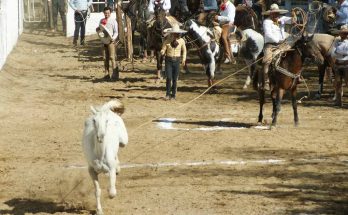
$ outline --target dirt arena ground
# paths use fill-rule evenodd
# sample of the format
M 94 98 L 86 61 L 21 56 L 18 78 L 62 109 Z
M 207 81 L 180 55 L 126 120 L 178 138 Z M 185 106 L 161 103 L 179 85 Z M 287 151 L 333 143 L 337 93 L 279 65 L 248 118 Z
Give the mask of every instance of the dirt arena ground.
M 165 82 L 158 84 L 154 82 L 154 64 L 136 61 L 133 69 L 131 64 L 122 61 L 124 71 L 119 82 L 103 82 L 103 68 L 96 37 L 88 37 L 88 46 L 73 48 L 70 39 L 43 31 L 33 30 L 24 33 L 0 74 L 0 214 L 92 214 L 95 208 L 93 186 L 86 169 L 81 147 L 81 138 L 85 118 L 90 114 L 90 105 L 99 105 L 113 98 L 120 98 L 126 104 L 126 111 L 123 117 L 129 132 L 130 141 L 128 146 L 119 152 L 121 162 L 124 167 L 117 179 L 118 196 L 110 201 L 107 196 L 107 176 L 101 176 L 102 202 L 105 214 L 143 214 L 160 215 L 164 214 L 187 215 L 230 214 L 348 214 L 348 97 L 344 97 L 345 107 L 336 109 L 330 100 L 332 91 L 328 83 L 322 100 L 305 100 L 299 107 L 300 127 L 294 128 L 292 109 L 288 97 L 284 100 L 277 129 L 263 130 L 256 128 L 258 109 L 257 94 L 251 89 L 241 90 L 246 71 L 235 76 L 220 85 L 218 94 L 207 94 L 183 108 L 179 107 L 197 96 L 206 89 L 206 79 L 199 66 L 191 64 L 192 74 L 181 74 L 176 101 L 163 101 Z M 305 72 L 312 96 L 316 90 L 317 76 L 316 72 Z M 219 80 L 237 70 L 231 66 L 225 66 L 225 72 L 217 76 Z M 271 107 L 269 101 L 265 108 L 266 121 L 270 121 Z M 176 118 L 172 123 L 158 123 L 159 118 Z M 299 89 L 299 98 L 308 93 L 302 84 Z M 138 127 L 145 122 L 150 122 L 146 126 Z

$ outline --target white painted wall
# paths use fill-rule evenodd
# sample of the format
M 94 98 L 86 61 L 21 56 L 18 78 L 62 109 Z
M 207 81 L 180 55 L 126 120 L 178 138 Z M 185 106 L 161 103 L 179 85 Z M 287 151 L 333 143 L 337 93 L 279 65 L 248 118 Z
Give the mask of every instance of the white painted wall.
M 23 2 L 22 0 L 0 0 L 0 70 L 6 62 L 7 57 L 12 50 L 16 44 L 19 36 L 23 31 L 23 19 L 24 15 Z
M 96 29 L 99 25 L 100 20 L 105 17 L 104 16 L 103 13 L 90 13 L 90 15 L 88 19 L 87 18 L 86 31 L 86 35 L 89 35 L 96 34 Z M 67 18 L 67 37 L 72 37 L 74 34 L 75 25 L 74 20 L 74 12 L 73 10 L 69 5 L 68 9 Z M 111 15 L 112 18 L 116 19 L 116 13 L 113 12 Z

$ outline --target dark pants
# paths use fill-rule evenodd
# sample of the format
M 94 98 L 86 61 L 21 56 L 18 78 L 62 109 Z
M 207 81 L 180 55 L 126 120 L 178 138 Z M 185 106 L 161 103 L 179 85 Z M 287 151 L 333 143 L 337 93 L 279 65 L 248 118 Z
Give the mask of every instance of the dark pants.
M 53 25 L 54 29 L 57 29 L 58 15 L 58 11 L 60 15 L 61 16 L 63 28 L 63 32 L 67 31 L 66 30 L 66 12 L 65 7 L 66 9 L 65 0 L 52 0 L 52 7 Z
M 84 44 L 85 34 L 85 29 L 87 18 L 87 11 L 81 11 L 81 13 L 76 12 L 74 16 L 75 22 L 74 40 L 74 44 L 76 44 L 78 40 L 79 34 L 80 32 L 80 43 L 83 44 Z
M 166 83 L 166 96 L 170 96 L 174 98 L 175 98 L 177 89 L 177 82 L 179 74 L 180 66 L 180 59 L 178 58 L 174 58 L 166 57 L 165 62 Z

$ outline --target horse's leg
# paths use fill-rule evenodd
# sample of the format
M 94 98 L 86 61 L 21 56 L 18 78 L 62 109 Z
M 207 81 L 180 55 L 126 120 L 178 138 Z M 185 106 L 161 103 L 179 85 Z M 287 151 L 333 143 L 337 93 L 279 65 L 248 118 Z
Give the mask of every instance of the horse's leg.
M 341 70 L 337 70 L 336 72 L 335 70 L 335 83 L 336 81 L 335 92 L 336 98 L 335 105 L 341 107 L 342 105 L 342 79 L 341 72 L 342 72 Z
M 154 61 L 154 50 L 150 50 L 150 62 L 153 63 Z
M 325 61 L 323 65 L 319 65 L 318 67 L 319 75 L 319 88 L 317 94 L 314 96 L 318 99 L 322 98 L 321 97 L 321 95 L 323 91 L 324 78 L 326 69 L 328 65 L 326 64 L 329 64 Z
M 185 73 L 187 74 L 191 73 L 189 69 L 187 64 L 187 60 L 186 59 L 184 66 Z
M 245 83 L 243 87 L 243 89 L 247 89 L 250 84 L 251 80 L 251 79 L 253 76 L 255 69 L 256 68 L 254 64 L 252 65 L 248 68 L 249 72 L 249 73 L 246 79 Z M 249 60 L 245 60 L 246 65 L 252 64 L 251 63 L 251 61 Z
M 294 121 L 296 128 L 298 125 L 299 121 L 297 107 L 297 102 L 296 97 L 297 93 L 297 89 L 295 86 L 292 90 L 291 88 L 291 94 L 292 104 L 294 116 Z
M 97 206 L 96 214 L 98 215 L 102 215 L 103 213 L 100 200 L 101 192 L 100 186 L 98 180 L 98 174 L 94 171 L 95 170 L 91 167 L 88 168 L 91 179 L 92 178 L 95 189 L 96 204 Z
M 117 193 L 116 188 L 116 171 L 118 164 L 118 159 L 116 160 L 115 158 L 109 157 L 111 158 L 107 158 L 107 161 L 110 167 L 109 176 L 109 190 L 108 188 L 109 194 L 109 198 L 113 198 L 115 197 Z M 117 158 L 117 155 L 116 156 Z
M 284 92 L 284 90 L 279 88 L 277 89 L 277 93 L 275 101 L 275 110 L 274 115 L 272 121 L 272 125 L 275 126 L 276 126 L 277 122 L 277 118 L 279 113 L 281 109 L 281 102 Z
M 265 91 L 263 89 L 259 89 L 258 91 L 259 97 L 259 106 L 260 110 L 259 108 L 258 124 L 262 125 L 260 124 L 262 124 L 263 116 L 263 106 L 265 103 Z
M 156 51 L 157 68 L 157 79 L 161 79 L 162 78 L 161 75 L 162 64 L 163 58 L 160 52 L 158 51 Z

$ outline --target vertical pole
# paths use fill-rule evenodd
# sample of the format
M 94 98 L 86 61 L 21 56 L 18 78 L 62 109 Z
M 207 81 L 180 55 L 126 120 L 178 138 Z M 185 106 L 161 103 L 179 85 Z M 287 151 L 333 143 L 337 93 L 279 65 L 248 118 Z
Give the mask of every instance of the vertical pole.
M 125 14 L 126 18 L 127 34 L 127 56 L 128 60 L 132 60 L 133 56 L 133 50 L 132 35 L 132 31 L 131 20 L 129 16 Z
M 116 5 L 117 9 L 116 7 L 116 18 L 118 25 L 119 41 L 124 45 L 125 45 L 124 28 L 122 16 L 123 16 L 123 12 L 121 7 L 122 2 L 120 1 L 118 1 Z

